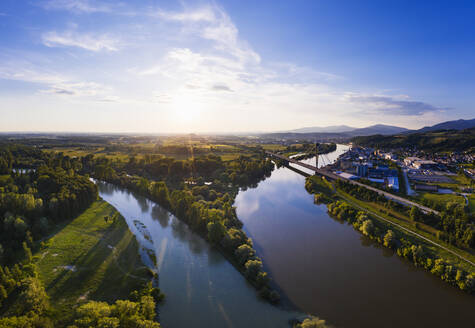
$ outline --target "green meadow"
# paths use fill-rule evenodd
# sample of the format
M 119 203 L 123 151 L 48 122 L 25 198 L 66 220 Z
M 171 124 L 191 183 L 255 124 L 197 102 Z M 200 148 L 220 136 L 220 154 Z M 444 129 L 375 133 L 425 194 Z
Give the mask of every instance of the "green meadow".
M 35 260 L 38 266 L 40 278 L 44 284 L 52 306 L 52 310 L 59 323 L 69 321 L 68 315 L 72 313 L 71 309 L 89 300 L 107 301 L 111 303 L 118 299 L 127 299 L 132 290 L 139 289 L 146 282 L 150 281 L 153 276 L 148 268 L 142 264 L 136 239 L 130 231 L 123 217 L 109 204 L 102 199 L 93 203 L 87 210 L 63 227 L 55 234 L 46 241 L 40 251 L 35 254 Z

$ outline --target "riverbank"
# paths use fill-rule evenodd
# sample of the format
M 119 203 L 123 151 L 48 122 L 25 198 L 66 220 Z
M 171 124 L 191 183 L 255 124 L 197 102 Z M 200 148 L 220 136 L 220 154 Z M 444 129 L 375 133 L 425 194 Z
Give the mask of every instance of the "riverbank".
M 98 181 L 97 183 L 101 197 L 115 207 L 124 217 L 130 229 L 137 239 L 145 257 L 151 252 L 157 257 L 157 266 L 151 261 L 145 260 L 148 266 L 159 272 L 160 288 L 166 295 L 166 301 L 160 305 L 160 323 L 165 327 L 183 327 L 216 328 L 229 327 L 230 321 L 233 327 L 258 327 L 289 328 L 288 321 L 304 314 L 283 310 L 281 306 L 275 306 L 257 296 L 256 290 L 236 268 L 214 247 L 203 238 L 192 230 L 190 226 L 156 203 L 138 193 L 116 185 Z
M 384 246 L 355 230 L 353 226 L 329 216 L 326 204 L 314 204 L 314 196 L 304 189 L 305 178 L 283 166 L 273 171 L 272 176 L 259 184 L 257 188 L 241 191 L 236 199 L 238 217 L 244 224 L 243 228 L 254 241 L 254 246 L 261 255 L 268 270 L 285 295 L 302 311 L 323 318 L 336 327 L 357 327 L 378 328 L 383 321 L 387 328 L 408 327 L 428 327 L 441 328 L 449 326 L 464 327 L 475 320 L 475 314 L 472 310 L 475 303 L 475 298 L 444 282 L 420 266 L 416 267 L 410 261 L 398 256 L 395 251 Z M 332 188 L 322 183 L 320 193 Z M 341 153 L 334 153 L 331 158 L 336 158 Z M 367 315 L 369 307 L 372 315 Z
M 471 294 L 475 292 L 475 274 L 473 266 L 462 259 L 455 257 L 453 251 L 445 247 L 437 247 L 437 243 L 429 243 L 430 240 L 415 233 L 409 233 L 408 229 L 400 225 L 405 223 L 397 221 L 400 224 L 391 224 L 395 219 L 395 215 L 386 215 L 392 210 L 379 206 L 375 209 L 371 208 L 370 203 L 361 201 L 351 196 L 321 177 L 314 176 L 307 178 L 305 187 L 307 191 L 327 200 L 329 213 L 340 220 L 348 222 L 358 231 L 384 246 L 395 250 L 398 255 L 404 258 L 409 259 L 417 266 L 422 267 L 447 282 Z M 410 222 L 407 218 L 406 226 Z M 470 257 L 470 252 L 465 255 Z M 386 214 L 385 219 L 381 216 Z
M 270 285 L 271 278 L 263 269 L 262 261 L 253 248 L 253 242 L 242 229 L 242 224 L 237 217 L 235 210 L 231 205 L 229 192 L 224 198 L 228 198 L 228 204 L 221 204 L 217 207 L 215 203 L 202 201 L 196 201 L 191 190 L 185 189 L 176 189 L 170 193 L 166 184 L 162 181 L 151 181 L 143 177 L 127 175 L 123 175 L 115 179 L 110 179 L 108 182 L 136 192 L 160 205 L 188 225 L 191 229 L 202 237 L 226 257 L 230 262 L 256 289 L 260 297 L 274 304 L 278 303 L 280 299 L 279 293 Z M 260 178 L 265 180 L 265 175 Z
M 140 258 L 138 244 L 133 234 L 129 230 L 124 218 L 109 204 L 102 199 L 93 203 L 87 210 L 67 224 L 58 232 L 42 244 L 41 249 L 34 255 L 34 260 L 38 267 L 39 277 L 44 285 L 52 306 L 51 311 L 58 327 L 70 322 L 74 313 L 73 309 L 91 300 L 108 302 L 112 303 L 119 299 L 128 299 L 131 292 L 142 288 L 144 284 L 152 280 L 153 276 L 150 270 L 143 265 Z

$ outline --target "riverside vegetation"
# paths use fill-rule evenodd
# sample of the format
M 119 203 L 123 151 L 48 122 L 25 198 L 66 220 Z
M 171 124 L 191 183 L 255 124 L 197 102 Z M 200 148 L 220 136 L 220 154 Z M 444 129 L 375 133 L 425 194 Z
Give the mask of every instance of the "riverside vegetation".
M 138 250 L 136 242 L 124 221 L 110 205 L 96 200 L 98 196 L 97 187 L 85 176 L 80 174 L 81 166 L 79 160 L 42 152 L 30 147 L 18 145 L 2 145 L 0 149 L 0 307 L 0 327 L 7 327 L 99 327 L 160 327 L 154 320 L 156 303 L 163 298 L 159 290 L 151 285 L 152 275 L 146 270 L 140 270 L 141 264 L 130 260 L 137 258 Z M 129 273 L 120 272 L 117 267 L 126 263 L 131 266 L 126 269 L 135 272 L 135 279 L 130 279 Z M 114 256 L 109 246 L 116 248 L 118 256 Z M 23 164 L 31 170 L 16 169 Z
M 89 156 L 83 157 L 83 165 L 93 177 L 118 185 L 137 192 L 149 198 L 168 210 L 202 236 L 223 253 L 231 262 L 259 291 L 259 295 L 273 303 L 279 302 L 279 294 L 270 287 L 270 278 L 263 268 L 262 260 L 256 255 L 252 241 L 242 229 L 242 224 L 237 217 L 235 209 L 232 205 L 239 189 L 254 185 L 262 179 L 270 175 L 274 167 L 273 163 L 265 158 L 261 151 L 251 156 L 240 156 L 236 159 L 226 162 L 222 161 L 219 156 L 211 155 L 184 160 L 176 160 L 172 158 L 158 158 L 147 161 L 137 161 L 132 156 L 127 163 L 119 163 L 105 159 L 95 159 Z
M 274 303 L 279 301 L 279 294 L 271 288 L 270 279 L 253 247 L 252 240 L 247 237 L 232 205 L 239 189 L 253 186 L 270 174 L 274 166 L 271 161 L 265 159 L 263 147 L 249 144 L 203 148 L 205 154 L 195 158 L 192 146 L 190 158 L 182 160 L 157 154 L 137 153 L 138 147 L 125 148 L 129 153 L 123 153 L 114 146 L 107 150 L 107 156 L 92 154 L 88 149 L 100 152 L 101 144 L 93 137 L 91 147 L 86 142 L 78 151 L 62 153 L 48 150 L 50 141 L 44 139 L 37 148 L 35 141 L 24 140 L 27 145 L 9 142 L 0 143 L 0 216 L 4 222 L 0 226 L 0 232 L 4 237 L 0 248 L 2 268 L 0 322 L 2 327 L 48 327 L 52 326 L 89 327 L 157 327 L 155 305 L 164 298 L 159 289 L 149 284 L 156 277 L 138 261 L 138 246 L 123 219 L 110 205 L 96 200 L 98 196 L 96 185 L 88 180 L 90 176 L 127 187 L 152 199 L 181 219 L 223 253 L 259 292 L 260 296 Z M 228 149 L 233 151 L 232 157 L 215 155 L 215 147 L 219 155 Z M 32 300 L 40 305 L 26 306 L 25 296 Z M 64 142 L 53 138 L 52 144 Z
M 364 235 L 384 246 L 392 249 L 400 256 L 412 262 L 415 266 L 424 268 L 441 279 L 469 293 L 475 293 L 475 273 L 472 265 L 465 269 L 445 259 L 417 239 L 403 231 L 395 228 L 364 211 L 358 210 L 347 202 L 339 199 L 338 193 L 334 194 L 334 187 L 338 190 L 345 192 L 360 200 L 383 203 L 389 208 L 404 212 L 406 210 L 402 205 L 392 202 L 372 191 L 338 180 L 334 182 L 334 186 L 326 180 L 316 176 L 307 177 L 305 186 L 308 192 L 320 195 L 320 199 L 324 199 L 327 203 L 328 212 L 337 219 L 347 222 Z M 464 210 L 448 204 L 446 211 L 442 213 L 442 217 L 438 217 L 432 214 L 426 214 L 419 211 L 415 208 L 408 210 L 410 217 L 414 223 L 424 222 L 440 229 L 436 234 L 439 238 L 459 247 L 468 249 L 469 252 L 473 251 L 474 246 L 473 218 L 469 217 Z

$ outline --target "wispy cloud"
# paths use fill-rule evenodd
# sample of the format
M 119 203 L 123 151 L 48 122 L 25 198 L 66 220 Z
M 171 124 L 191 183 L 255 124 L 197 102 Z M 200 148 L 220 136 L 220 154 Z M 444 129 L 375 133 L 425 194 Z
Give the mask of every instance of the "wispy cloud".
M 378 112 L 391 115 L 419 115 L 430 112 L 435 112 L 448 110 L 450 108 L 441 108 L 424 102 L 401 99 L 397 99 L 387 96 L 360 96 L 351 95 L 346 98 L 352 103 L 361 107 L 365 110 L 373 112 Z
M 93 111 L 97 108 L 109 108 L 121 113 L 130 113 L 130 107 L 136 111 L 137 124 L 133 128 L 130 119 L 124 120 L 124 127 L 136 129 L 148 124 L 155 130 L 158 122 L 169 130 L 176 129 L 209 130 L 211 126 L 224 130 L 261 129 L 265 120 L 268 129 L 281 129 L 290 124 L 337 124 L 350 119 L 358 126 L 377 120 L 387 124 L 386 118 L 394 122 L 415 121 L 418 116 L 432 120 L 445 109 L 427 103 L 400 96 L 388 96 L 389 92 L 380 89 L 365 93 L 349 89 L 350 79 L 315 67 L 308 67 L 292 62 L 270 62 L 268 58 L 264 58 L 246 41 L 236 25 L 225 11 L 214 3 L 191 8 L 184 4 L 182 10 L 174 11 L 161 10 L 135 2 L 125 2 L 73 0 L 52 0 L 43 2 L 43 7 L 49 10 L 63 10 L 56 15 L 64 15 L 67 20 L 64 31 L 49 24 L 47 30 L 41 29 L 41 42 L 52 49 L 43 48 L 44 53 L 27 51 L 19 53 L 25 61 L 6 65 L 5 54 L 0 54 L 0 78 L 36 83 L 36 93 L 31 93 L 31 84 L 25 90 L 40 101 L 64 103 L 68 106 L 83 106 Z M 104 19 L 103 24 L 91 23 L 97 12 L 112 19 Z M 113 125 L 127 115 L 117 115 L 107 123 Z M 99 25 L 101 32 L 92 33 Z M 372 117 L 360 113 L 379 114 Z M 108 54 L 105 64 L 103 53 Z M 87 51 L 72 51 L 76 48 Z M 7 58 L 16 58 L 14 53 Z
M 212 85 L 211 89 L 215 91 L 224 91 L 233 92 L 233 91 L 230 87 L 225 84 L 219 83 Z
M 90 34 L 81 34 L 74 32 L 69 31 L 61 33 L 55 31 L 43 33 L 42 38 L 43 44 L 49 47 L 76 47 L 84 49 L 89 51 L 98 52 L 103 50 L 110 51 L 118 51 L 118 40 L 107 35 L 98 36 Z
M 112 87 L 106 86 L 100 83 L 88 81 L 79 81 L 68 76 L 35 68 L 25 68 L 31 65 L 22 62 L 10 62 L 5 65 L 0 67 L 0 79 L 19 81 L 37 84 L 39 87 L 38 93 L 43 94 L 64 96 L 85 97 L 93 97 L 97 98 L 102 97 L 112 97 Z
M 111 6 L 102 1 L 100 4 L 98 1 L 93 3 L 87 0 L 49 0 L 42 4 L 45 9 L 54 10 L 65 10 L 74 12 L 79 13 L 86 13 L 107 12 L 111 12 Z
M 107 91 L 110 91 L 110 88 L 104 86 L 98 83 L 92 82 L 64 82 L 51 85 L 48 89 L 41 90 L 40 92 L 47 94 L 52 94 L 69 96 L 86 97 L 104 96 L 105 97 L 100 99 L 109 99 L 105 95 Z
M 0 79 L 22 81 L 31 83 L 50 84 L 65 82 L 65 78 L 59 74 L 54 73 L 45 71 L 40 71 L 23 67 L 27 65 L 22 62 L 18 63 L 9 63 L 3 66 L 0 66 Z
M 242 61 L 254 63 L 259 63 L 261 58 L 245 41 L 240 39 L 238 35 L 239 33 L 238 29 L 232 21 L 228 14 L 220 7 L 216 5 L 209 5 L 191 10 L 185 8 L 182 12 L 159 11 L 152 14 L 164 20 L 177 22 L 187 27 L 187 31 L 192 34 L 196 34 L 203 39 L 212 41 L 216 50 L 219 50 L 237 58 Z

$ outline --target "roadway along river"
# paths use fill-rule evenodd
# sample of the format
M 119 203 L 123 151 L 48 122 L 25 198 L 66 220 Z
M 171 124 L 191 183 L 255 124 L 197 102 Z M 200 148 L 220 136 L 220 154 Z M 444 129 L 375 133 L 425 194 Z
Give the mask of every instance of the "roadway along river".
M 314 205 L 312 196 L 304 190 L 304 177 L 286 168 L 275 169 L 270 177 L 254 188 L 239 193 L 235 203 L 238 215 L 270 274 L 290 301 L 301 311 L 317 315 L 338 327 L 470 327 L 474 327 L 475 317 L 475 298 L 458 290 L 426 272 L 404 261 L 391 251 L 376 244 L 361 235 L 350 226 L 329 217 L 325 205 Z M 335 152 L 326 157 L 333 160 L 346 149 L 340 145 Z

